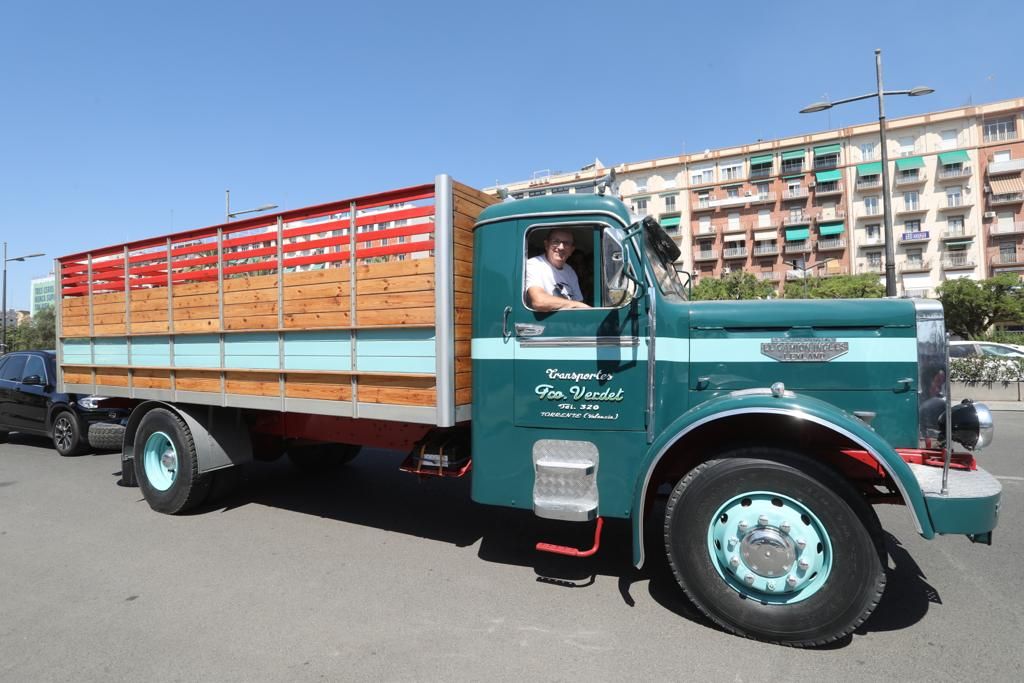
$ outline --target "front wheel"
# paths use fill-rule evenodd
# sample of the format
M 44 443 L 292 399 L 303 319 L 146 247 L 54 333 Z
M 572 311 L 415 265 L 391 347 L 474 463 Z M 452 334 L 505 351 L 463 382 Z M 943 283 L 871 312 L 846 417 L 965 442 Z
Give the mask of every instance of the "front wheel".
M 145 499 L 152 509 L 162 513 L 173 514 L 184 512 L 201 504 L 205 499 L 210 487 L 210 476 L 200 474 L 197 454 L 192 435 L 185 422 L 171 411 L 157 407 L 144 415 L 134 439 L 134 466 L 137 480 Z
M 55 450 L 62 456 L 68 457 L 81 453 L 84 448 L 84 441 L 81 427 L 74 414 L 67 410 L 63 410 L 54 417 L 52 431 L 52 438 Z
M 866 620 L 878 603 L 885 588 L 885 555 L 880 526 L 871 508 L 846 481 L 827 468 L 797 454 L 777 449 L 742 449 L 699 465 L 674 487 L 666 509 L 665 534 L 667 553 L 676 578 L 692 602 L 709 618 L 727 630 L 743 636 L 786 645 L 806 647 L 825 644 L 846 636 Z

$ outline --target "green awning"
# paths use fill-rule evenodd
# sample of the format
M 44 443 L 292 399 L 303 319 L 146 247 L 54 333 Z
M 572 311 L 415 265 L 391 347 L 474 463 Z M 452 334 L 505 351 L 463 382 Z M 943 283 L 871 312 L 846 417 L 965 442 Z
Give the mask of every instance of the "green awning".
M 881 174 L 882 168 L 881 162 L 874 162 L 857 165 L 857 172 L 859 176 L 869 176 Z
M 841 171 L 837 169 L 817 172 L 815 175 L 817 182 L 830 182 L 839 181 L 841 178 Z
M 958 163 L 969 163 L 969 156 L 966 150 L 959 150 L 957 151 L 941 153 L 938 156 L 940 164 L 945 165 L 950 165 Z
M 921 168 L 925 165 L 922 156 L 915 156 L 902 158 L 896 160 L 896 168 L 901 171 Z
M 800 149 L 798 150 L 792 150 L 783 152 L 781 156 L 783 160 L 803 159 L 806 155 L 806 149 Z
M 819 234 L 822 236 L 838 235 L 844 233 L 844 223 L 840 222 L 834 223 L 824 223 L 819 226 Z
M 973 243 L 973 239 L 968 239 L 966 240 L 959 240 L 949 241 L 945 243 L 946 247 L 965 247 Z
M 836 154 L 840 154 L 841 146 L 839 143 L 815 147 L 814 150 L 814 157 Z
M 809 236 L 809 228 L 795 228 L 791 229 L 787 229 L 785 239 L 788 241 L 799 241 L 806 240 Z
M 783 176 L 784 179 L 804 178 L 804 174 L 800 173 L 802 174 L 799 174 Z
M 749 160 L 751 166 L 773 164 L 773 154 L 766 154 L 768 155 L 753 156 Z
M 679 226 L 681 221 L 681 216 L 676 216 L 670 217 L 663 218 L 659 221 L 660 225 L 664 228 L 674 228 Z

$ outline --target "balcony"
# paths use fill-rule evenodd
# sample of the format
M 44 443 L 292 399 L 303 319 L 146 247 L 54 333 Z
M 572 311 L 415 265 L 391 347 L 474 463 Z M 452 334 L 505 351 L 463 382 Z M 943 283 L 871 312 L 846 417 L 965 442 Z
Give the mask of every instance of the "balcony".
M 694 262 L 711 261 L 716 261 L 718 258 L 718 250 L 702 250 L 694 253 Z
M 973 256 L 966 254 L 948 254 L 942 257 L 942 267 L 949 270 L 973 268 L 977 266 Z
M 930 259 L 910 259 L 898 265 L 898 273 L 927 272 L 931 270 L 932 264 Z
M 828 267 L 824 267 L 817 272 L 818 277 L 832 277 L 849 274 L 849 270 L 846 266 L 832 267 L 830 263 Z
M 745 247 L 738 247 L 726 248 L 724 251 L 724 259 L 746 258 L 748 255 L 748 249 Z
M 1021 173 L 1024 169 L 1024 158 L 1019 159 L 1012 159 L 1007 161 L 991 162 L 987 165 L 986 170 L 987 175 L 994 175 L 1016 173 Z
M 873 176 L 869 176 L 862 178 L 858 178 L 856 182 L 856 189 L 859 191 L 880 189 L 882 185 L 880 176 L 877 175 Z
M 1010 141 L 1018 139 L 1017 138 L 1016 130 L 1009 130 L 1003 129 L 999 130 L 984 131 L 983 135 L 983 143 Z
M 865 273 L 880 274 L 884 273 L 884 266 L 882 262 L 870 262 L 859 265 L 858 269 L 858 273 Z
M 1017 193 L 999 194 L 990 194 L 988 201 L 989 206 L 995 206 L 1017 204 L 1024 201 L 1024 193 L 1016 192 Z
M 757 273 L 758 279 L 762 281 L 768 281 L 777 282 L 782 279 L 782 273 L 771 271 L 762 271 Z
M 717 227 L 712 225 L 713 226 L 701 227 L 693 233 L 697 237 L 716 237 L 718 233 Z
M 1015 221 L 1017 222 L 996 223 L 991 225 L 990 230 L 990 235 L 1007 235 L 1024 233 L 1024 221 Z
M 1018 250 L 1015 252 L 1005 252 L 1001 251 L 993 255 L 991 259 L 991 266 L 998 266 L 1019 265 L 1024 264 L 1024 252 Z
M 973 206 L 974 202 L 970 199 L 957 195 L 951 196 L 947 195 L 945 203 L 939 205 L 938 211 L 950 211 L 968 208 Z
M 739 222 L 733 223 L 728 222 L 723 225 L 723 233 L 732 233 L 745 232 L 747 228 L 743 223 Z
M 972 170 L 970 166 L 965 166 L 960 168 L 950 167 L 941 167 L 937 175 L 937 179 L 942 182 L 957 180 L 968 178 L 972 175 Z
M 698 199 L 693 206 L 692 211 L 695 212 L 713 211 L 715 207 L 711 204 L 709 199 L 703 199 L 705 200 Z
M 797 189 L 788 189 L 783 192 L 783 201 L 805 199 L 809 196 L 809 192 L 807 188 L 801 188 Z
M 930 291 L 928 288 L 909 288 L 911 289 L 904 288 L 904 296 L 907 298 L 927 298 Z
M 858 246 L 862 248 L 875 247 L 885 246 L 885 241 L 884 236 L 880 236 L 876 237 L 868 237 L 863 240 L 859 242 Z
M 839 237 L 841 238 L 822 238 L 817 241 L 816 248 L 818 252 L 840 250 L 845 249 L 847 245 L 847 239 Z
M 815 157 L 813 167 L 815 171 L 828 170 L 838 168 L 839 164 L 838 155 L 833 154 L 819 157 Z
M 772 165 L 767 165 L 763 166 L 752 166 L 749 173 L 749 179 L 752 180 L 765 179 L 774 175 Z
M 783 226 L 794 226 L 809 225 L 811 222 L 811 216 L 807 214 L 798 215 L 790 215 L 783 218 L 782 223 Z
M 780 251 L 778 244 L 773 242 L 755 242 L 753 253 L 755 257 L 764 256 L 771 256 L 778 255 Z
M 826 183 L 818 183 L 815 188 L 815 194 L 817 197 L 841 194 L 843 190 L 841 182 L 830 182 Z
M 899 202 L 896 207 L 894 213 L 897 215 L 905 215 L 925 213 L 928 211 L 925 205 L 920 202 Z
M 825 215 L 823 211 L 819 211 L 819 213 L 813 217 L 813 220 L 818 223 L 822 223 L 838 221 L 842 221 L 846 219 L 846 212 L 842 209 L 835 209 L 830 212 L 830 215 Z
M 897 173 L 894 182 L 895 186 L 902 187 L 919 185 L 925 183 L 928 175 L 916 168 L 917 173 L 906 173 L 908 174 Z
M 858 220 L 865 219 L 880 218 L 884 215 L 881 206 L 876 206 L 874 207 L 863 207 L 856 213 L 856 217 Z
M 749 198 L 750 203 L 753 205 L 771 203 L 775 203 L 777 196 L 775 192 L 758 193 Z
M 970 229 L 964 226 L 944 230 L 941 236 L 942 240 L 955 239 L 974 238 L 975 236 L 974 230 Z
M 785 254 L 797 254 L 811 252 L 811 240 L 802 240 L 800 241 L 787 241 L 785 244 Z
M 923 242 L 928 242 L 930 239 L 930 231 L 913 231 L 911 232 L 905 232 L 901 234 L 898 240 L 899 244 L 905 244 Z

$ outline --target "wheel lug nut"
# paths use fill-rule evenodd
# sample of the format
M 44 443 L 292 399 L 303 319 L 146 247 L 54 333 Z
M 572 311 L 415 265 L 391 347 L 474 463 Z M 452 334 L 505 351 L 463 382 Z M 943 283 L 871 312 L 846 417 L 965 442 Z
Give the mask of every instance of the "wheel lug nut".
M 789 533 L 791 529 L 791 527 L 787 522 L 786 524 L 785 522 L 781 524 L 780 529 L 783 533 Z
M 769 582 L 767 585 L 767 589 L 770 591 L 774 591 L 775 589 L 775 585 L 773 582 Z
M 747 574 L 744 579 L 744 581 L 749 585 L 754 583 L 755 577 L 751 574 Z
M 799 569 L 805 571 L 809 568 L 810 564 L 807 560 L 801 559 L 798 563 L 798 565 Z
M 739 561 L 738 557 L 734 556 L 730 559 L 730 564 L 733 568 L 738 567 L 739 563 Z
M 737 526 L 738 530 L 742 532 L 746 531 L 749 525 L 746 521 L 740 521 Z
M 787 586 L 791 588 L 795 587 L 797 583 L 797 579 L 794 577 L 788 577 L 786 581 Z
M 797 542 L 797 546 L 802 550 L 806 547 L 806 540 L 800 538 Z
M 769 521 L 766 515 L 760 515 L 758 519 L 758 524 L 761 526 L 767 526 Z
M 729 549 L 733 549 L 735 546 L 737 542 L 735 539 L 729 539 L 727 544 Z

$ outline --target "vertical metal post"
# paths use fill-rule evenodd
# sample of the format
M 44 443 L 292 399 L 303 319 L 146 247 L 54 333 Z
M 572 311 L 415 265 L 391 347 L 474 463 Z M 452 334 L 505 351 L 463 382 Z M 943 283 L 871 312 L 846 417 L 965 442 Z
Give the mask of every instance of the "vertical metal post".
M 435 220 L 434 225 L 435 261 L 435 370 L 436 424 L 440 427 L 449 427 L 455 425 L 455 371 L 454 348 L 455 331 L 454 310 L 454 202 L 452 181 L 448 175 L 442 174 L 435 178 Z
M 131 317 L 130 287 L 129 276 L 129 268 L 130 254 L 128 246 L 125 246 L 123 250 L 123 261 L 125 326 L 125 334 L 127 369 L 127 377 L 129 397 L 134 398 L 134 378 L 132 354 Z
M 359 417 L 358 398 L 357 359 L 357 277 L 356 273 L 357 265 L 356 255 L 357 247 L 357 209 L 356 202 L 351 202 L 350 207 L 349 247 L 350 289 L 349 295 L 350 301 L 350 324 L 349 328 L 350 340 L 350 370 L 352 417 Z
M 0 337 L 0 353 L 7 353 L 7 243 L 5 240 L 3 244 L 2 298 L 2 318 L 2 337 Z
M 886 119 L 884 107 L 884 96 L 882 76 L 881 49 L 875 49 L 876 66 L 877 95 L 879 114 L 879 133 L 881 149 L 882 171 L 882 200 L 886 259 L 885 266 L 886 297 L 896 297 L 895 256 L 893 238 L 892 213 L 891 203 L 886 128 Z
M 92 387 L 92 392 L 96 394 L 96 369 L 95 365 L 96 361 L 95 350 L 93 296 L 93 281 L 92 256 L 90 252 L 87 256 L 87 305 L 90 355 L 90 372 Z
M 63 330 L 63 298 L 62 275 L 61 263 L 58 259 L 54 259 L 54 264 L 53 269 L 54 275 L 55 315 L 56 349 L 56 356 L 57 380 L 56 385 L 59 392 L 64 393 L 64 385 L 62 365 L 63 365 L 63 343 L 64 339 Z
M 219 368 L 221 403 L 222 407 L 227 405 L 226 390 L 224 316 L 224 303 L 223 286 L 224 282 L 223 261 L 223 228 L 217 228 L 217 278 L 218 312 L 219 327 L 218 331 L 219 351 Z
M 176 374 L 175 365 L 176 365 L 174 348 L 175 344 L 174 327 L 173 294 L 172 249 L 172 240 L 167 237 L 166 244 L 166 265 L 167 299 L 167 323 L 169 363 L 169 372 L 170 388 L 175 401 L 177 400 L 176 391 Z
M 278 214 L 277 223 L 276 243 L 277 249 L 277 301 L 278 323 L 279 385 L 280 408 L 282 412 L 285 410 L 286 398 L 285 351 L 284 310 L 284 288 L 283 239 L 283 218 Z
M 950 467 L 952 448 L 953 450 L 952 433 L 952 402 L 949 371 L 950 363 L 949 358 L 950 334 L 947 332 L 945 336 L 945 385 L 944 389 L 945 399 L 945 452 L 944 456 L 942 480 L 940 495 L 948 495 L 948 475 Z

